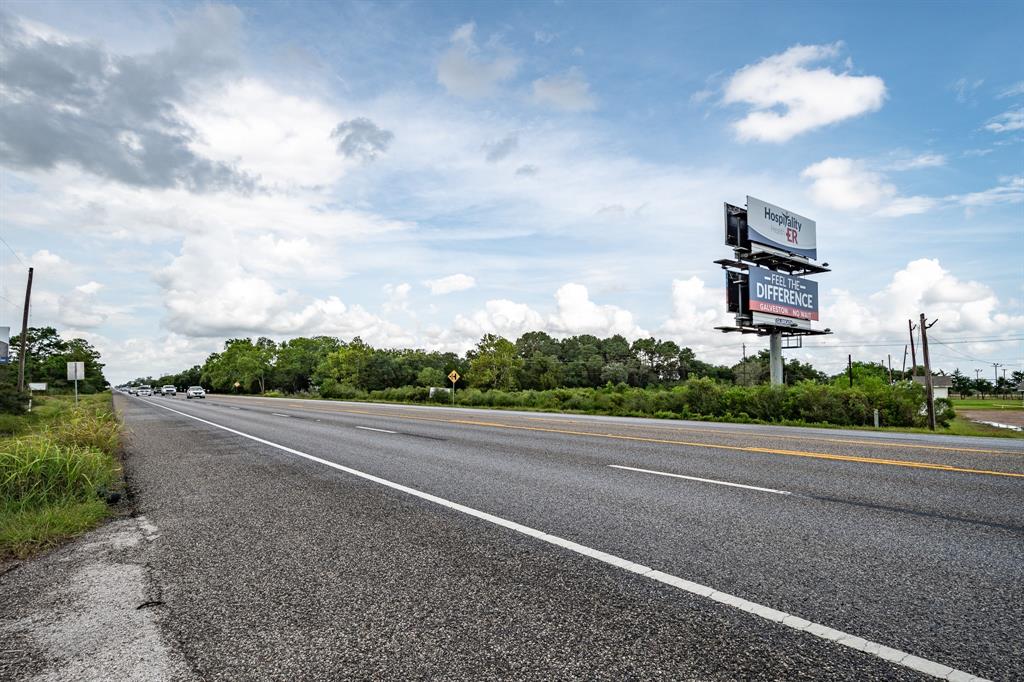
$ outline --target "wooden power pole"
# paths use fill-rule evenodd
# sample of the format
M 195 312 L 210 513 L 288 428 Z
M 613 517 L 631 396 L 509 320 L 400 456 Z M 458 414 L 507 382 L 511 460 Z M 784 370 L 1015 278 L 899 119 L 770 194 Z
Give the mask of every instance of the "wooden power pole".
M 936 431 L 936 420 L 934 402 L 934 393 L 932 376 L 930 368 L 930 361 L 927 337 L 927 329 L 931 326 L 935 324 L 937 320 L 933 321 L 930 325 L 926 324 L 926 318 L 924 313 L 920 313 L 920 328 L 922 340 L 922 349 L 925 372 L 925 382 L 927 394 L 927 407 L 929 426 L 930 430 Z
M 910 346 L 912 363 L 911 374 L 912 378 L 916 373 L 916 351 L 913 333 L 915 327 L 912 323 L 912 321 L 908 319 L 908 326 L 910 341 Z
M 25 371 L 26 353 L 27 333 L 29 314 L 30 300 L 34 270 L 31 266 L 28 271 L 28 277 L 23 314 L 22 331 L 20 343 L 18 381 L 18 391 L 21 392 L 25 390 Z

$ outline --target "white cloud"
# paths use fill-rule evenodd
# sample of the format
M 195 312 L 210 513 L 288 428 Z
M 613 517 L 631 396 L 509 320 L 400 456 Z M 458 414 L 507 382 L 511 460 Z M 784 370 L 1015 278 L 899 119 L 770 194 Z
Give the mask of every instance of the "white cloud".
M 945 156 L 941 154 L 931 153 L 926 153 L 911 157 L 899 159 L 889 164 L 888 168 L 895 171 L 900 171 L 913 170 L 923 168 L 938 167 L 946 165 L 947 160 Z
M 990 119 L 985 128 L 993 132 L 999 133 L 1015 131 L 1024 129 L 1024 107 L 1020 107 L 1015 109 L 1011 109 Z
M 1000 98 L 1014 97 L 1020 95 L 1024 95 L 1024 81 L 1019 81 L 1009 86 L 998 94 L 997 97 Z
M 997 186 L 981 191 L 938 197 L 900 195 L 896 186 L 887 181 L 886 175 L 871 169 L 865 161 L 846 158 L 829 158 L 808 167 L 802 173 L 802 177 L 811 180 L 810 191 L 813 200 L 820 205 L 839 210 L 869 212 L 886 217 L 898 217 L 926 212 L 933 209 L 947 207 L 962 207 L 968 209 L 1024 202 L 1024 176 L 1001 177 Z
M 829 157 L 808 167 L 800 175 L 812 181 L 811 190 L 812 197 L 818 204 L 841 210 L 850 210 L 876 207 L 896 196 L 896 189 L 894 185 L 887 183 L 881 174 L 870 170 L 861 162 L 853 159 Z
M 581 284 L 569 283 L 559 288 L 555 295 L 557 310 L 548 320 L 548 328 L 555 333 L 568 335 L 583 334 L 591 334 L 602 337 L 616 334 L 620 334 L 631 340 L 649 335 L 647 331 L 638 326 L 631 312 L 613 305 L 599 305 L 590 300 L 587 288 Z
M 465 98 L 478 98 L 494 95 L 499 84 L 510 79 L 517 73 L 519 66 L 519 59 L 507 53 L 500 53 L 489 59 L 483 56 L 474 39 L 475 24 L 471 22 L 456 28 L 451 37 L 451 45 L 438 62 L 437 78 L 450 94 Z
M 1001 184 L 987 190 L 949 197 L 950 200 L 968 208 L 990 206 L 1001 204 L 1011 204 L 1024 202 L 1024 176 L 1011 176 L 1000 178 Z
M 725 310 L 724 297 L 720 289 L 710 290 L 701 278 L 694 276 L 684 280 L 674 279 L 672 283 L 671 299 L 672 313 L 659 329 L 659 333 L 685 346 L 693 348 L 704 361 L 735 362 L 735 353 L 721 347 L 729 342 L 725 335 L 713 327 L 733 325 L 736 320 Z
M 820 205 L 844 211 L 865 211 L 889 218 L 923 213 L 942 204 L 945 200 L 933 197 L 900 195 L 895 185 L 889 182 L 883 173 L 873 170 L 865 161 L 840 157 L 825 159 L 804 169 L 801 176 L 811 181 L 810 192 L 813 200 Z M 906 161 L 889 164 L 889 169 L 904 170 L 944 164 L 944 157 L 937 155 L 922 155 Z
M 428 286 L 432 295 L 442 295 L 470 289 L 476 285 L 476 281 L 474 277 L 461 273 L 451 275 L 436 279 L 428 280 L 424 283 Z
M 332 133 L 344 115 L 314 98 L 287 94 L 258 79 L 246 78 L 202 92 L 187 106 L 179 107 L 180 116 L 198 133 L 191 149 L 207 158 L 234 165 L 238 169 L 255 177 L 260 184 L 283 188 L 321 185 L 335 182 L 344 175 L 346 168 L 357 162 L 337 153 L 337 140 L 332 140 Z
M 514 339 L 528 331 L 542 329 L 544 325 L 543 317 L 527 305 L 504 299 L 486 301 L 483 311 L 479 310 L 467 316 L 460 314 L 454 320 L 453 328 L 461 337 L 463 349 L 467 348 L 484 334 L 491 333 Z
M 382 344 L 411 343 L 412 338 L 396 325 L 368 312 L 359 305 L 347 305 L 335 294 L 316 298 L 281 286 L 283 276 L 296 273 L 337 272 L 334 257 L 322 250 L 310 251 L 304 239 L 292 242 L 281 239 L 247 240 L 229 232 L 191 236 L 185 239 L 181 252 L 170 265 L 158 271 L 154 279 L 160 287 L 166 314 L 166 327 L 174 332 L 190 336 L 212 336 L 227 337 L 240 334 L 271 335 L 334 334 L 348 338 L 358 335 L 368 341 Z M 408 293 L 408 285 L 399 285 L 397 294 Z M 259 248 L 275 248 L 274 253 L 260 254 Z M 279 261 L 273 258 L 278 249 L 284 258 Z
M 392 312 L 401 311 L 408 312 L 408 307 L 409 303 L 408 299 L 412 286 L 408 283 L 402 283 L 395 285 L 390 283 L 383 286 L 383 291 L 387 299 L 381 308 L 386 312 Z
M 984 79 L 977 79 L 973 80 L 966 78 L 960 78 L 949 87 L 955 92 L 956 99 L 959 103 L 964 104 L 973 101 L 973 96 L 976 90 L 984 83 Z
M 886 96 L 886 88 L 882 79 L 874 76 L 855 76 L 847 72 L 837 73 L 826 67 L 810 69 L 810 65 L 834 58 L 839 54 L 841 42 L 829 45 L 797 45 L 780 54 L 771 56 L 737 71 L 725 86 L 723 102 L 750 104 L 751 112 L 734 124 L 739 139 L 772 142 L 784 142 L 802 133 L 880 109 Z
M 565 73 L 541 78 L 533 81 L 533 100 L 539 104 L 570 112 L 590 111 L 596 108 L 596 101 L 590 90 L 590 86 L 580 70 L 573 66 Z
M 1024 329 L 1024 315 L 1003 312 L 992 288 L 978 282 L 961 280 L 944 268 L 937 259 L 917 259 L 895 273 L 890 282 L 884 289 L 862 298 L 844 290 L 831 290 L 825 298 L 828 302 L 822 313 L 822 320 L 839 334 L 841 340 L 865 340 L 906 336 L 908 319 L 917 320 L 919 313 L 925 312 L 930 320 L 938 318 L 938 325 L 931 334 L 939 338 L 1011 335 Z

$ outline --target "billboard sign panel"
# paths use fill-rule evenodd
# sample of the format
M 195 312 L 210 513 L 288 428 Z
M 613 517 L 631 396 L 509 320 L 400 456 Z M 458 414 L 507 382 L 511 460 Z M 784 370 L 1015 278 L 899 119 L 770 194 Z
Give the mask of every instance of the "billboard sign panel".
M 811 259 L 817 260 L 816 237 L 816 225 L 815 221 L 795 213 L 747 195 L 747 224 L 749 241 L 761 244 Z
M 817 282 L 803 278 L 754 266 L 749 267 L 749 311 L 807 321 L 819 319 L 818 290 Z
M 85 380 L 85 373 L 84 362 L 67 362 L 67 380 L 71 381 L 78 380 Z
M 4 326 L 0 328 L 0 364 L 8 364 L 10 361 L 10 326 Z

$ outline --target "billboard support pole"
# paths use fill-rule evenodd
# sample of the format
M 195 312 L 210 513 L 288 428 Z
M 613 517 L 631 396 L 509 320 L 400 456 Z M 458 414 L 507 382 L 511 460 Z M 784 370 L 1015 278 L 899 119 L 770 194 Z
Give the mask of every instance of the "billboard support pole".
M 771 385 L 776 386 L 783 384 L 782 338 L 782 333 L 778 331 L 773 331 L 770 336 L 770 381 Z

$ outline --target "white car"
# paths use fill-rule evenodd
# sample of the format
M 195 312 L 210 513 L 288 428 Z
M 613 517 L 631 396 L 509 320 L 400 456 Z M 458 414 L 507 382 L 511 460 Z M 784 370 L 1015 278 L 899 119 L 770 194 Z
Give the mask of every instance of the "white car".
M 160 393 L 165 396 L 167 395 L 176 396 L 176 387 L 172 385 L 165 385 L 160 389 Z
M 136 391 L 136 395 L 140 397 L 153 397 L 153 392 L 151 387 L 147 385 L 143 385 L 138 387 Z
M 205 399 L 206 392 L 202 387 L 198 386 L 192 386 L 187 389 L 186 394 L 186 399 L 199 398 Z

